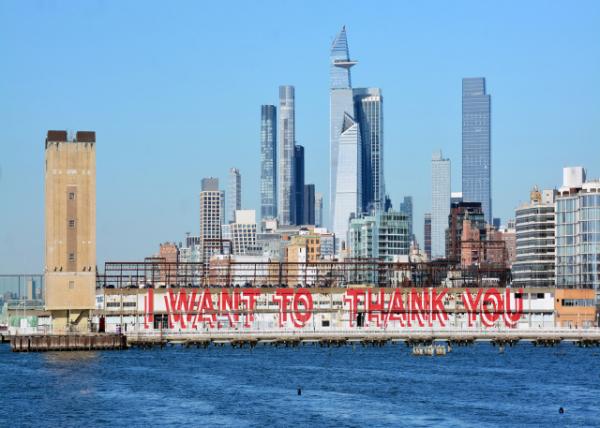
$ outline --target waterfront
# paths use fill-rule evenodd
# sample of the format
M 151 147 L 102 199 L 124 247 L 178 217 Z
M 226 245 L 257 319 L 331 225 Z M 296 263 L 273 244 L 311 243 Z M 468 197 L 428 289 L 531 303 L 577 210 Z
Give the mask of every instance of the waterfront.
M 228 346 L 203 349 L 175 347 L 165 349 L 91 352 L 16 354 L 6 345 L 0 346 L 1 426 L 38 426 L 43 419 L 45 426 L 142 426 L 149 425 L 266 426 L 485 426 L 508 425 L 527 426 L 600 426 L 600 349 L 563 344 L 555 348 L 541 348 L 522 343 L 500 355 L 497 348 L 483 342 L 467 348 L 457 347 L 445 357 L 413 357 L 406 346 L 322 348 L 318 347 L 234 349 Z M 561 416 L 558 412 L 560 406 L 566 410 Z M 302 387 L 302 395 L 297 395 L 298 386 Z

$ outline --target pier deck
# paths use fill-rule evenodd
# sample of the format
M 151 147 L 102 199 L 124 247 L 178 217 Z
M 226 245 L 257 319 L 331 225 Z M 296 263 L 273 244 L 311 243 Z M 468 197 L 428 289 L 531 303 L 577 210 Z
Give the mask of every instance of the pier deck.
M 460 330 L 454 329 L 408 329 L 400 331 L 388 331 L 371 329 L 333 330 L 328 331 L 276 330 L 246 331 L 162 332 L 130 332 L 126 334 L 56 334 L 16 335 L 10 337 L 11 348 L 15 352 L 71 351 L 84 350 L 121 350 L 130 347 L 159 347 L 179 345 L 189 347 L 205 347 L 212 346 L 252 347 L 263 345 L 291 347 L 308 344 L 315 344 L 326 347 L 347 345 L 382 346 L 389 343 L 404 343 L 408 346 L 416 346 L 438 342 L 443 342 L 455 346 L 467 346 L 477 342 L 488 342 L 495 346 L 512 346 L 522 341 L 533 343 L 536 346 L 555 346 L 563 342 L 570 342 L 582 347 L 600 346 L 600 329 L 512 329 L 485 330 L 473 329 Z
M 233 346 L 264 344 L 291 346 L 307 343 L 316 343 L 329 345 L 356 344 L 383 344 L 393 342 L 403 342 L 409 345 L 439 342 L 445 342 L 458 345 L 467 345 L 476 342 L 488 342 L 501 345 L 511 345 L 521 341 L 531 342 L 535 345 L 546 346 L 553 346 L 563 342 L 572 342 L 582 346 L 600 346 L 600 329 L 564 329 L 498 330 L 488 329 L 484 330 L 474 329 L 461 330 L 447 329 L 408 329 L 401 331 L 387 331 L 371 329 L 355 329 L 351 330 L 309 331 L 296 330 L 244 331 L 198 332 L 191 333 L 181 332 L 143 332 L 127 334 L 127 346 L 150 346 L 170 344 L 178 344 L 190 346 L 231 344 Z

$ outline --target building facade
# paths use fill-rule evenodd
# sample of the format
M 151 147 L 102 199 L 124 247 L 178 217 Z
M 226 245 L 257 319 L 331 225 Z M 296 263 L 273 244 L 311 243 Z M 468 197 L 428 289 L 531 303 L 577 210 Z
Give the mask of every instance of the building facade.
M 319 227 L 323 227 L 323 212 L 324 214 L 323 207 L 323 194 L 319 192 L 315 192 L 315 211 L 314 215 L 315 217 L 315 226 Z
M 451 164 L 449 159 L 444 159 L 440 150 L 432 155 L 432 201 L 431 224 L 431 259 L 447 258 L 445 243 L 445 233 L 448 223 L 448 217 L 450 210 L 451 186 Z
M 235 222 L 222 226 L 223 239 L 230 242 L 231 254 L 236 255 L 244 255 L 249 254 L 255 250 L 257 243 L 257 231 L 256 214 L 255 210 L 237 210 L 235 214 Z
M 289 225 L 294 224 L 295 208 L 294 180 L 295 176 L 295 164 L 294 160 L 295 142 L 295 90 L 293 86 L 279 86 L 279 103 L 278 156 L 277 170 L 278 178 L 277 183 L 278 191 L 277 206 L 279 223 L 282 225 Z
M 222 232 L 221 227 L 224 217 L 224 192 L 219 189 L 219 182 L 217 178 L 203 178 L 200 196 L 200 239 L 202 251 L 202 258 L 204 263 L 208 263 L 212 254 L 221 254 L 223 250 Z
M 491 100 L 490 95 L 486 93 L 486 82 L 484 77 L 464 78 L 462 82 L 462 185 L 463 201 L 468 202 L 481 202 L 486 222 L 492 224 L 491 173 Z
M 46 310 L 51 311 L 54 331 L 87 330 L 87 322 L 90 310 L 95 308 L 96 263 L 96 134 L 90 131 L 78 131 L 74 139 L 68 138 L 66 131 L 48 131 L 45 146 L 45 255 L 44 278 L 46 294 L 45 299 Z
M 431 227 L 431 213 L 424 213 L 424 250 L 426 255 L 429 261 L 431 258 L 431 232 L 432 234 Z
M 409 222 L 409 234 L 411 241 L 414 241 L 413 226 L 413 201 L 412 196 L 405 196 L 400 204 L 400 212 L 404 213 L 407 217 Z
M 386 212 L 378 211 L 371 215 L 365 215 L 355 219 L 350 222 L 349 240 L 350 244 L 350 257 L 355 258 L 372 258 L 384 261 L 393 261 L 395 256 L 408 255 L 410 251 L 410 239 L 408 231 L 408 218 L 404 213 L 393 211 Z
M 448 259 L 458 262 L 462 260 L 461 253 L 462 249 L 463 229 L 465 221 L 470 221 L 470 229 L 476 229 L 480 231 L 480 239 L 485 239 L 485 236 L 481 236 L 486 231 L 484 214 L 481 207 L 481 203 L 477 202 L 462 202 L 460 203 L 451 205 L 450 214 L 447 218 L 447 229 L 445 235 L 446 254 Z
M 600 181 L 586 181 L 584 169 L 579 167 L 579 180 L 573 180 L 570 174 L 576 168 L 568 168 L 564 173 L 564 178 L 569 178 L 558 191 L 556 201 L 556 287 L 561 288 L 570 288 L 593 289 L 596 294 L 596 304 L 600 299 Z
M 506 244 L 502 237 L 502 233 L 496 230 L 490 225 L 484 224 L 482 229 L 476 222 L 467 219 L 463 221 L 461 237 L 461 252 L 460 261 L 463 268 L 474 266 L 490 266 L 498 268 L 507 268 L 508 260 Z
M 516 258 L 512 268 L 513 283 L 515 287 L 555 287 L 555 233 L 556 229 L 555 206 L 555 190 L 545 190 L 541 192 L 535 187 L 530 194 L 530 202 L 518 207 L 515 212 L 516 246 Z
M 315 225 L 315 184 L 304 184 L 304 189 L 303 198 L 304 196 L 303 205 L 303 224 L 310 225 Z
M 383 165 L 383 97 L 379 88 L 357 88 L 353 90 L 356 115 L 359 125 L 361 141 L 362 173 L 362 211 L 368 213 L 374 210 L 382 210 L 385 199 L 385 189 Z
M 231 168 L 229 171 L 228 182 L 228 186 L 226 196 L 227 201 L 226 208 L 226 222 L 231 223 L 235 221 L 235 212 L 241 209 L 241 177 L 239 169 L 235 168 Z
M 305 178 L 305 162 L 304 147 L 301 145 L 295 145 L 294 150 L 294 183 L 293 187 L 294 191 L 294 207 L 295 211 L 293 224 L 299 225 L 306 224 L 304 217 L 304 200 Z
M 260 189 L 261 193 L 261 219 L 271 219 L 277 217 L 277 134 L 276 108 L 274 105 L 262 105 L 261 108 L 261 175 Z

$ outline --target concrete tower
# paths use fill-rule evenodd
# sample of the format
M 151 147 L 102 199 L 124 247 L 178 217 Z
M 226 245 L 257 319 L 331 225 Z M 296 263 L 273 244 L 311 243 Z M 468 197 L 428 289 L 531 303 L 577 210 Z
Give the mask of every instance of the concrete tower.
M 87 331 L 91 308 L 95 309 L 96 252 L 96 191 L 95 132 L 85 131 L 77 131 L 75 139 L 68 139 L 66 131 L 48 131 L 45 146 L 45 265 L 44 270 L 46 289 L 46 309 L 52 312 L 53 331 Z

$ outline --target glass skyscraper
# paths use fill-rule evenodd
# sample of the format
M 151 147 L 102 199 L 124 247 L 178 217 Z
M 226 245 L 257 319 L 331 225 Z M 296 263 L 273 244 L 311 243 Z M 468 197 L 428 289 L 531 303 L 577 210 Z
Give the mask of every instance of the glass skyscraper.
M 304 196 L 303 207 L 303 224 L 311 225 L 315 225 L 315 184 L 305 184 L 303 198 Z
M 226 222 L 231 223 L 235 222 L 235 210 L 241 210 L 241 176 L 238 168 L 231 168 L 229 172 L 227 193 L 226 196 Z
M 277 182 L 278 186 L 278 199 L 277 203 L 278 213 L 278 218 L 281 225 L 290 225 L 294 224 L 295 210 L 294 177 L 295 125 L 295 91 L 293 86 L 279 86 L 279 127 L 278 150 L 278 178 Z
M 276 107 L 273 105 L 261 105 L 261 181 L 260 185 L 261 199 L 261 219 L 274 218 L 277 216 L 277 159 Z
M 463 78 L 462 83 L 462 185 L 463 201 L 468 202 L 481 202 L 486 222 L 492 224 L 491 175 L 491 102 L 490 95 L 486 94 L 486 87 L 485 78 Z
M 295 145 L 294 150 L 294 182 L 293 186 L 295 199 L 294 204 L 294 224 L 299 225 L 306 224 L 306 220 L 304 218 L 304 200 L 305 178 L 304 173 L 305 169 L 304 160 L 304 147 L 301 145 Z
M 351 216 L 360 213 L 362 206 L 361 194 L 362 186 L 360 171 L 362 166 L 359 125 L 355 118 L 355 112 L 350 69 L 356 62 L 350 61 L 345 26 L 333 42 L 330 54 L 331 68 L 330 75 L 331 79 L 330 86 L 330 197 L 331 225 L 336 237 L 336 253 L 341 248 L 341 244 L 347 240 L 348 223 Z
M 449 159 L 443 159 L 441 151 L 433 154 L 432 159 L 432 202 L 431 225 L 431 258 L 434 259 L 446 257 L 446 238 L 445 233 L 448 223 L 448 217 L 450 213 L 451 185 L 451 165 Z
M 336 250 L 341 249 L 341 243 L 346 242 L 349 221 L 351 217 L 355 217 L 367 212 L 383 210 L 385 199 L 385 189 L 383 165 L 383 99 L 380 88 L 352 88 L 350 68 L 357 63 L 350 59 L 345 26 L 333 42 L 330 54 L 331 69 L 330 96 L 330 214 L 332 229 L 336 236 Z
M 383 209 L 385 197 L 385 187 L 383 169 L 383 97 L 379 88 L 358 88 L 353 90 L 356 113 L 361 135 L 362 177 L 362 212 L 369 212 Z

